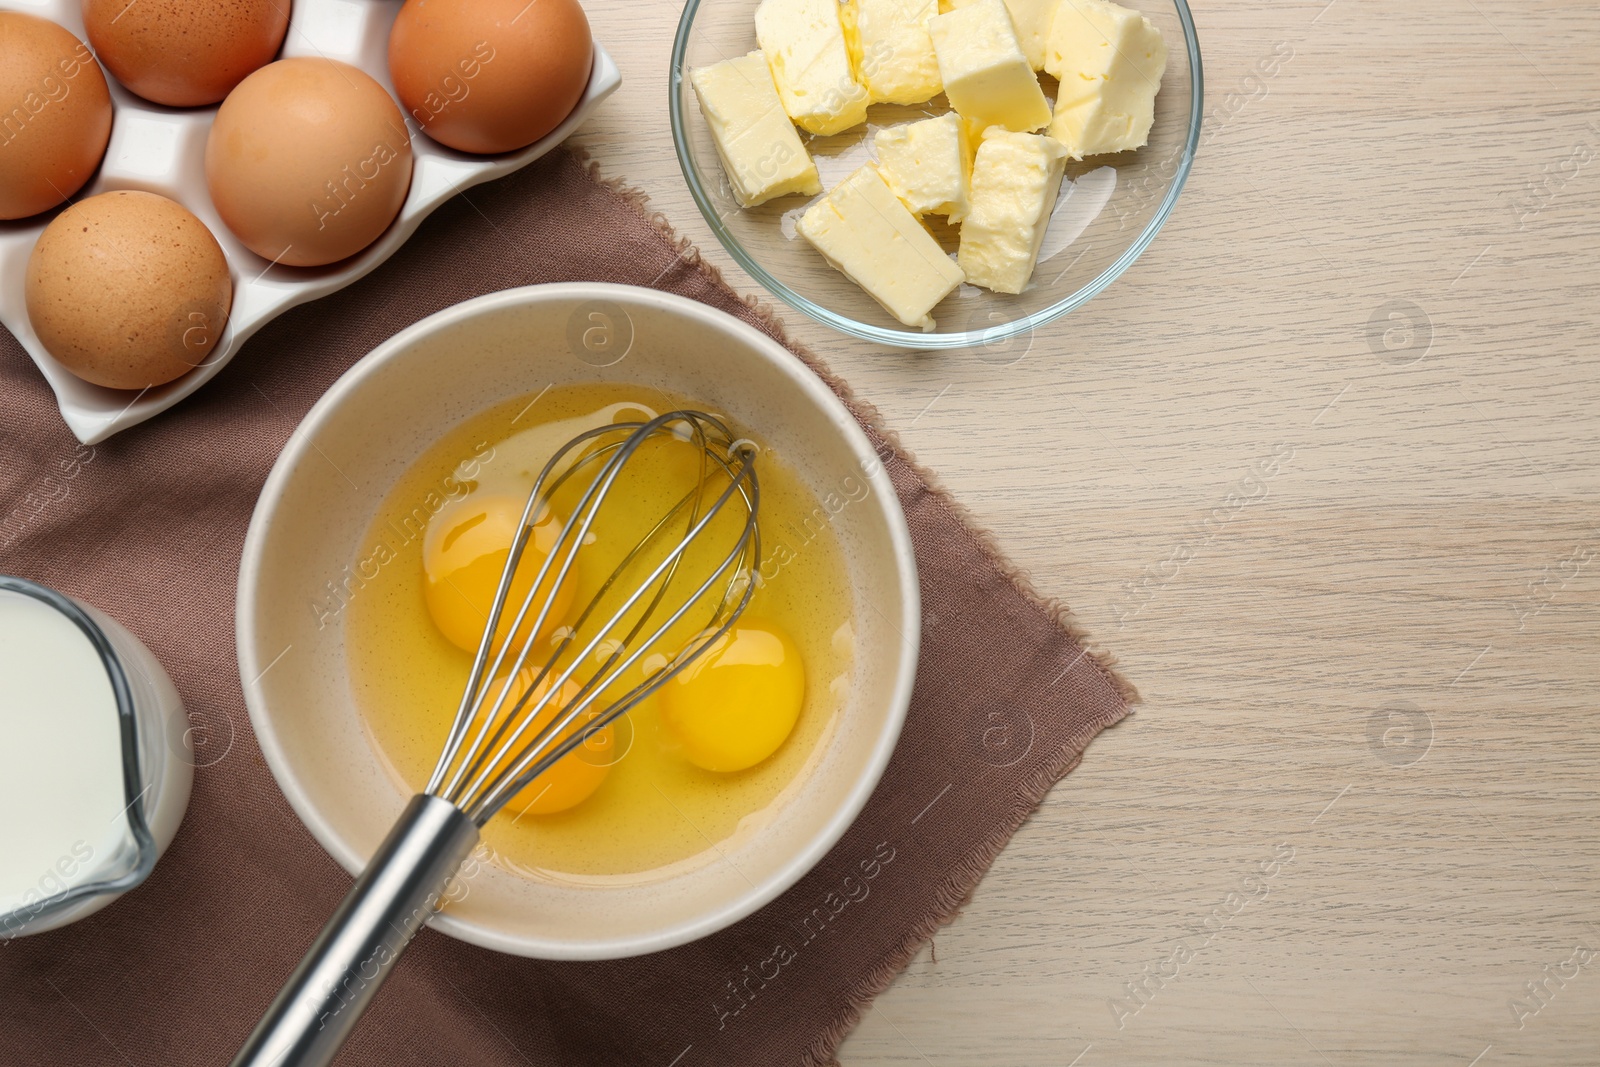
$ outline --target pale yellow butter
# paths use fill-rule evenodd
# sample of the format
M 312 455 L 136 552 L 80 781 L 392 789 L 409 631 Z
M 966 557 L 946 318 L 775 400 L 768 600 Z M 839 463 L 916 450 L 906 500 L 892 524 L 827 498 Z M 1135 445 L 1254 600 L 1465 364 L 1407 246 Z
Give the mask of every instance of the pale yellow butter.
M 783 110 L 763 53 L 755 52 L 691 71 L 691 81 L 735 197 L 742 206 L 751 207 L 779 196 L 796 193 L 811 195 L 821 192 L 819 175 L 788 116 Z
M 903 104 L 923 103 L 938 95 L 943 89 L 937 62 L 927 28 L 927 20 L 938 12 L 938 0 L 854 0 L 843 8 L 846 33 L 850 40 L 857 78 L 867 89 L 870 101 Z
M 1060 81 L 1053 119 L 1048 132 L 1061 142 L 1072 159 L 1139 148 L 1146 144 L 1154 116 L 1154 105 L 1167 59 L 1167 49 L 1159 29 L 1139 13 L 1102 0 L 1062 0 L 1050 33 L 1045 68 Z
M 937 117 L 880 129 L 874 139 L 879 169 L 890 188 L 914 215 L 945 215 L 952 222 L 958 222 L 966 213 L 970 160 L 965 124 L 955 113 L 948 113 Z
M 931 18 L 928 24 L 947 97 L 957 113 L 984 126 L 998 125 L 1019 132 L 1037 130 L 1050 122 L 1050 110 L 1034 72 L 1020 46 L 1009 15 L 1001 0 L 975 0 L 967 5 Z
M 1034 71 L 1043 70 L 1047 46 L 1052 24 L 1061 0 L 1004 0 L 1020 45 Z M 975 0 L 940 0 L 942 10 L 950 10 L 966 6 Z
M 930 332 L 936 324 L 928 312 L 963 281 L 963 273 L 892 191 L 874 166 L 869 164 L 858 169 L 807 211 L 798 222 L 798 231 L 834 266 L 869 294 L 901 323 Z
M 1065 167 L 1066 151 L 1050 136 L 1020 133 L 990 128 L 978 149 L 972 171 L 968 214 L 963 222 L 957 261 L 971 283 L 1002 293 L 1020 294 L 1031 278 L 1041 243 L 1057 199 Z
M 800 127 L 818 135 L 832 135 L 865 121 L 868 94 L 854 76 L 837 0 L 762 0 L 755 13 L 757 38 L 785 112 Z
M 959 116 L 965 136 L 964 142 L 966 154 L 966 172 L 970 180 L 971 166 L 977 150 L 983 139 L 983 135 L 988 126 L 980 121 Z

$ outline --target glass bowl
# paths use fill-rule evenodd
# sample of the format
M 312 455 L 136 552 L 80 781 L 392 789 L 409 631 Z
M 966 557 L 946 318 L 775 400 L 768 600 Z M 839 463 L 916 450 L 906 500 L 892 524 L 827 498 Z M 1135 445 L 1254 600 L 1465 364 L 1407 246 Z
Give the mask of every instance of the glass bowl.
M 1186 0 L 1122 0 L 1148 17 L 1162 32 L 1170 53 L 1147 146 L 1138 150 L 1071 163 L 1029 288 L 1020 295 L 1004 295 L 964 283 L 933 310 L 936 330 L 925 333 L 902 326 L 860 288 L 832 267 L 794 229 L 800 216 L 818 197 L 786 196 L 749 209 L 735 200 L 688 78 L 688 71 L 755 50 L 754 14 L 760 0 L 686 0 L 673 47 L 669 85 L 669 110 L 676 152 L 692 196 L 725 249 L 753 278 L 795 309 L 855 337 L 892 346 L 919 349 L 950 349 L 995 344 L 1043 325 L 1084 304 L 1122 274 L 1147 247 L 1173 209 L 1191 166 L 1200 133 L 1203 97 L 1201 56 L 1193 20 Z M 872 105 L 866 124 L 827 138 L 800 133 L 818 168 L 824 189 L 831 189 L 870 157 L 871 133 L 880 128 L 949 111 L 943 95 L 924 105 Z M 959 230 L 931 217 L 931 231 L 949 253 L 957 249 Z M 1045 95 L 1054 101 L 1055 79 L 1042 75 Z

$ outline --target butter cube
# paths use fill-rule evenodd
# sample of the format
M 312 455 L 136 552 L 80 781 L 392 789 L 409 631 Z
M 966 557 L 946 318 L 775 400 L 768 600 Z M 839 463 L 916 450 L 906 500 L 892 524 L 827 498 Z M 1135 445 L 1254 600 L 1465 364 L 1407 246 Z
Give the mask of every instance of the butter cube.
M 1018 132 L 1037 130 L 1050 122 L 1050 110 L 1031 66 L 1021 48 L 1003 0 L 975 0 L 967 5 L 933 17 L 928 24 L 948 100 L 958 113 L 985 126 L 996 125 Z
M 1005 6 L 1012 19 L 1014 30 L 1025 55 L 1034 70 L 1043 70 L 1051 27 L 1061 0 L 1004 0 Z M 941 0 L 945 11 L 966 6 L 975 0 Z
M 825 136 L 837 133 L 865 121 L 868 93 L 855 79 L 837 0 L 762 0 L 755 13 L 757 38 L 786 114 L 799 126 L 812 133 Z
M 862 288 L 901 323 L 930 332 L 936 325 L 928 312 L 963 281 L 963 273 L 897 197 L 870 163 L 858 169 L 802 215 L 797 230 L 834 266 Z
M 970 119 L 964 117 L 960 119 L 965 137 L 966 165 L 970 189 L 970 176 L 972 164 L 978 148 L 982 142 L 984 133 L 989 127 L 981 121 Z
M 972 172 L 968 214 L 962 225 L 958 262 L 970 283 L 1003 293 L 1020 294 L 1031 277 L 1041 243 L 1057 200 L 1065 166 L 1066 152 L 1052 137 L 990 128 L 978 150 Z
M 1154 103 L 1167 60 L 1167 48 L 1159 30 L 1141 14 L 1102 0 L 1062 0 L 1049 37 L 1045 68 L 1061 82 L 1049 133 L 1064 145 L 1071 158 L 1130 150 L 1146 145 L 1154 116 Z
M 914 215 L 943 215 L 957 223 L 966 213 L 970 158 L 966 142 L 967 132 L 962 120 L 953 112 L 937 117 L 881 129 L 874 135 L 878 169 L 893 192 Z
M 765 59 L 760 50 L 691 71 L 691 82 L 737 201 L 747 208 L 790 193 L 816 194 L 822 191 L 819 175 L 780 102 Z
M 858 79 L 867 89 L 870 101 L 903 104 L 923 103 L 938 95 L 943 89 L 938 66 L 926 25 L 928 19 L 938 13 L 938 0 L 855 0 L 845 6 L 845 27 Z

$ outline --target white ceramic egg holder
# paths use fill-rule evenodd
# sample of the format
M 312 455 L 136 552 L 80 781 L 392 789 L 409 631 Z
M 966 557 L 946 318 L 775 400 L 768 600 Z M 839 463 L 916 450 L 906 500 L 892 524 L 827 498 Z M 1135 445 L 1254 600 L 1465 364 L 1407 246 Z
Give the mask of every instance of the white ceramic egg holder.
M 0 224 L 0 322 L 16 336 L 53 388 L 64 421 L 83 444 L 95 444 L 176 404 L 211 379 L 243 344 L 268 321 L 292 307 L 332 293 L 367 274 L 394 253 L 436 207 L 464 189 L 509 174 L 546 154 L 568 137 L 621 81 L 619 69 L 597 42 L 589 84 L 573 112 L 550 134 L 519 152 L 479 157 L 450 150 L 421 134 L 408 115 L 414 158 L 412 182 L 399 216 L 377 241 L 351 258 L 322 268 L 299 268 L 276 265 L 248 250 L 225 226 L 208 196 L 203 155 L 216 108 L 176 109 L 153 104 L 131 94 L 106 73 L 115 110 L 111 138 L 99 173 L 73 200 L 112 189 L 140 189 L 164 195 L 184 205 L 208 226 L 225 252 L 235 290 L 227 329 L 203 364 L 173 382 L 138 393 L 101 388 L 79 379 L 47 353 L 31 328 L 25 310 L 24 271 L 35 242 L 55 213 Z M 369 73 L 393 95 L 387 64 L 387 37 L 400 5 L 396 0 L 294 0 L 288 31 L 279 57 L 320 56 L 347 62 Z M 0 7 L 51 19 L 86 41 L 79 0 L 0 0 Z

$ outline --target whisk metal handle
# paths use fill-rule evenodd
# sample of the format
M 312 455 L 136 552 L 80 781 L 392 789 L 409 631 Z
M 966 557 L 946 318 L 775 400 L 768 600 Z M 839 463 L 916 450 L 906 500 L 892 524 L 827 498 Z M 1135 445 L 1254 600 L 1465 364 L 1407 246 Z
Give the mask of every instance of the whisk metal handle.
M 417 795 L 410 803 L 232 1062 L 232 1067 L 323 1067 L 330 1063 L 415 933 L 440 906 L 449 881 L 479 839 L 477 824 L 453 804 L 436 796 Z

